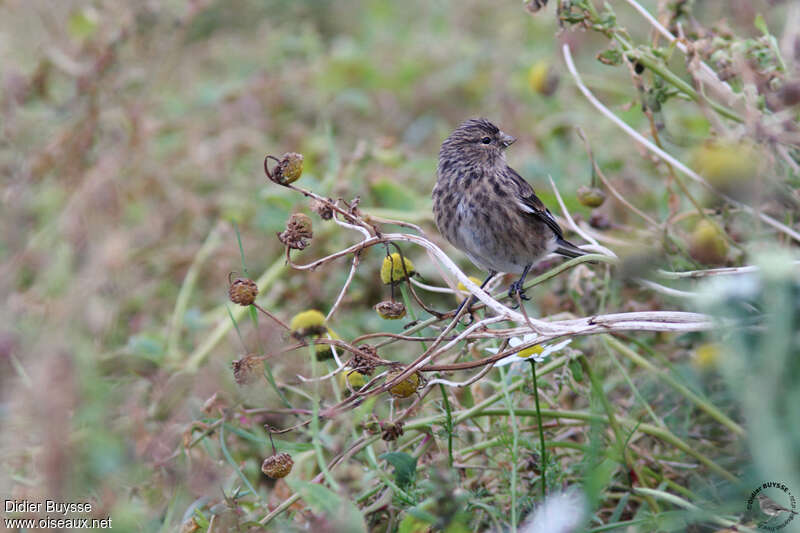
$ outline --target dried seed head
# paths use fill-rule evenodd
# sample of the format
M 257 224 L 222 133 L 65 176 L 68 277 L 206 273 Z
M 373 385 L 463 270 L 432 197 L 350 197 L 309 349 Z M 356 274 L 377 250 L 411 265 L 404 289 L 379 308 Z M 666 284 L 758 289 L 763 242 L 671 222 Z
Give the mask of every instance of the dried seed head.
M 195 533 L 201 529 L 193 517 L 191 519 L 183 523 L 181 528 L 180 533 Z
M 267 156 L 265 160 L 265 169 L 268 177 L 273 181 L 282 185 L 287 185 L 299 179 L 302 173 L 304 157 L 298 153 L 289 152 L 284 154 L 273 171 L 271 173 L 267 168 L 267 159 L 276 159 L 271 156 Z
M 216 392 L 204 402 L 203 407 L 203 412 L 207 414 L 211 414 L 226 407 L 226 402 L 224 398 L 220 396 L 220 392 Z
M 374 308 L 381 318 L 391 320 L 400 319 L 407 315 L 405 305 L 401 302 L 386 300 L 388 301 L 383 301 L 375 305 Z
M 361 353 L 356 353 L 347 363 L 350 368 L 366 376 L 370 376 L 378 365 L 378 358 L 377 351 L 372 345 L 364 344 L 358 347 Z M 363 352 L 366 355 L 362 355 Z
M 250 354 L 238 360 L 233 361 L 232 364 L 234 379 L 238 385 L 248 385 L 253 383 L 258 380 L 261 374 L 260 370 L 262 369 L 261 358 L 253 354 Z
M 381 279 L 384 284 L 394 284 L 402 281 L 415 274 L 414 265 L 412 261 L 405 257 L 401 258 L 400 254 L 396 252 L 384 258 L 381 269 L 380 274 Z
M 577 199 L 582 205 L 593 208 L 601 206 L 604 202 L 606 198 L 606 194 L 601 189 L 594 187 L 580 186 L 577 191 Z
M 528 10 L 531 14 L 536 13 L 540 10 L 547 5 L 548 0 L 528 0 L 525 5 L 526 10 Z
M 253 304 L 258 293 L 258 289 L 257 285 L 253 280 L 246 278 L 236 278 L 231 284 L 229 288 L 229 297 L 232 302 L 244 306 L 248 306 Z
M 290 216 L 287 222 L 286 228 L 284 232 L 278 234 L 279 240 L 285 245 L 292 249 L 302 250 L 309 245 L 307 239 L 313 238 L 313 225 L 310 217 L 301 213 L 295 213 Z
M 330 220 L 333 215 L 333 210 L 328 203 L 315 198 L 310 201 L 310 209 L 314 212 L 324 220 Z
M 609 217 L 604 213 L 597 211 L 593 211 L 591 216 L 589 220 L 589 224 L 594 228 L 604 230 L 608 229 L 612 227 L 612 223 Z
M 390 423 L 383 425 L 381 435 L 382 440 L 387 441 L 393 441 L 397 439 L 404 434 L 403 425 L 404 425 L 402 421 L 399 421 L 395 423 Z
M 287 453 L 282 452 L 271 455 L 264 459 L 261 469 L 268 477 L 275 479 L 286 477 L 291 471 L 294 463 L 292 457 Z
M 389 391 L 392 396 L 396 398 L 407 398 L 413 395 L 419 388 L 422 380 L 420 375 L 418 372 L 414 372 L 403 380 L 391 387 Z M 386 381 L 389 382 L 399 375 L 405 370 L 400 369 L 399 370 L 393 371 L 387 374 Z

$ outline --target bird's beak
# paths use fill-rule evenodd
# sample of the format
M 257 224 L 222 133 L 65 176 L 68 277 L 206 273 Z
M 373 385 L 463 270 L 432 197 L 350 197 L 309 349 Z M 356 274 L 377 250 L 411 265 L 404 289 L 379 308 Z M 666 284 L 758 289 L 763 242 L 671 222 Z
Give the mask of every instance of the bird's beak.
M 507 134 L 503 133 L 502 132 L 500 139 L 500 143 L 504 149 L 508 147 L 516 141 L 516 138 Z

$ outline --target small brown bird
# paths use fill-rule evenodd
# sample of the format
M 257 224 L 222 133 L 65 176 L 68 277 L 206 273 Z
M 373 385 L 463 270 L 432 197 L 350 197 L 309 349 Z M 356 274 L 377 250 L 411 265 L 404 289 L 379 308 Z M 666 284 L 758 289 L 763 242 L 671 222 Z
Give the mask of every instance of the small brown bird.
M 448 241 L 467 255 L 472 262 L 489 273 L 481 287 L 499 272 L 519 274 L 520 278 L 508 289 L 510 298 L 518 294 L 524 299 L 523 282 L 532 265 L 547 254 L 553 252 L 571 258 L 585 255 L 583 251 L 563 238 L 563 232 L 550 212 L 536 195 L 533 188 L 513 169 L 506 162 L 504 151 L 516 140 L 487 120 L 482 118 L 465 120 L 443 143 L 439 155 L 437 182 L 433 190 L 433 207 L 436 223 L 440 231 Z
M 782 506 L 767 496 L 763 492 L 759 492 L 757 497 L 761 511 L 766 514 L 773 517 L 785 512 L 796 514 L 798 514 L 797 512 Z

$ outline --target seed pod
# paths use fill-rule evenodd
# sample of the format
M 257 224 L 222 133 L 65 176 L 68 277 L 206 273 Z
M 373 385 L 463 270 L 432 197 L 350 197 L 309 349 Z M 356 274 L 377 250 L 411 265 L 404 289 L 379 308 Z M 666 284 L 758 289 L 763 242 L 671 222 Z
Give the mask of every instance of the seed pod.
M 301 250 L 308 246 L 309 242 L 307 240 L 313 238 L 313 226 L 311 218 L 302 213 L 295 213 L 290 216 L 287 222 L 286 228 L 284 232 L 278 234 L 279 240 L 285 245 L 292 249 L 296 249 Z
M 292 457 L 287 453 L 282 452 L 280 453 L 276 453 L 264 459 L 261 469 L 268 477 L 275 479 L 286 477 L 291 471 L 294 463 Z
M 229 285 L 229 299 L 234 303 L 244 306 L 248 306 L 253 304 L 258 293 L 258 286 L 253 280 L 246 278 L 237 278 Z
M 576 194 L 579 202 L 583 205 L 588 207 L 595 208 L 600 206 L 604 203 L 606 196 L 604 192 L 600 189 L 595 187 L 580 186 L 578 189 Z
M 232 364 L 234 378 L 237 384 L 242 386 L 251 384 L 258 380 L 260 376 L 260 371 L 262 366 L 260 357 L 253 354 L 250 354 L 238 360 L 233 361 Z
M 318 215 L 324 220 L 330 220 L 333 215 L 333 210 L 329 204 L 315 198 L 310 201 L 310 209 Z
M 396 398 L 407 398 L 414 394 L 419 388 L 422 380 L 420 375 L 418 372 L 414 372 L 403 380 L 391 387 L 389 391 L 392 396 Z M 389 373 L 386 378 L 387 382 L 391 381 L 405 370 L 401 369 Z
M 366 376 L 371 376 L 378 363 L 378 357 L 377 350 L 372 346 L 368 344 L 363 344 L 358 347 L 361 353 L 355 353 L 352 358 L 348 361 L 347 366 Z
M 385 441 L 392 441 L 396 440 L 403 435 L 404 431 L 403 427 L 404 425 L 402 421 L 399 421 L 395 423 L 389 423 L 382 426 L 381 438 Z
M 266 157 L 264 163 L 265 172 L 270 179 L 276 183 L 283 185 L 287 185 L 299 179 L 302 173 L 304 157 L 299 153 L 287 152 L 282 156 L 274 170 L 270 172 L 267 165 L 269 159 L 278 159 L 270 155 Z
M 388 301 L 383 301 L 375 305 L 374 308 L 381 318 L 391 320 L 402 319 L 406 314 L 406 306 L 401 302 L 386 300 Z
M 395 252 L 384 258 L 381 269 L 380 274 L 381 279 L 384 284 L 395 284 L 400 282 L 415 274 L 414 265 L 411 260 Z

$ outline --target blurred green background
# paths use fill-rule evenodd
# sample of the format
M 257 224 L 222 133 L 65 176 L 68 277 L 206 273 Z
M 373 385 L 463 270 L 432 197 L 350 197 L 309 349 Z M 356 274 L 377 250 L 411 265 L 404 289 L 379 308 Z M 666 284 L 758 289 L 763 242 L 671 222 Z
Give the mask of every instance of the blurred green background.
M 591 180 L 590 160 L 574 127 L 582 127 L 605 174 L 641 209 L 660 221 L 669 211 L 670 195 L 660 168 L 584 101 L 564 67 L 559 46 L 569 43 L 585 81 L 615 113 L 644 132 L 647 124 L 627 69 L 604 66 L 595 59 L 608 42 L 598 34 L 559 28 L 552 5 L 534 16 L 517 0 L 410 1 L 202 0 L 153 2 L 7 0 L 0 2 L 0 176 L 2 192 L 0 365 L 0 497 L 98 502 L 98 516 L 112 515 L 116 531 L 176 528 L 189 502 L 201 497 L 219 501 L 228 470 L 206 455 L 174 456 L 188 425 L 199 417 L 204 401 L 219 390 L 236 397 L 229 362 L 247 352 L 285 344 L 280 331 L 262 319 L 258 332 L 242 317 L 242 339 L 231 329 L 187 370 L 186 364 L 226 317 L 227 272 L 243 270 L 233 221 L 239 226 L 248 274 L 255 279 L 273 265 L 278 278 L 259 301 L 285 319 L 306 308 L 329 309 L 348 272 L 348 260 L 311 273 L 280 268 L 283 248 L 275 237 L 292 211 L 308 211 L 304 199 L 265 180 L 262 157 L 294 150 L 306 156 L 302 186 L 330 197 L 359 198 L 362 210 L 420 223 L 473 276 L 482 274 L 441 240 L 431 221 L 430 202 L 439 143 L 461 120 L 485 116 L 518 138 L 508 159 L 534 186 L 551 209 L 556 205 L 545 176 L 552 175 L 572 212 L 588 220 L 593 212 L 577 203 L 573 191 Z M 377 280 L 382 250 L 368 252 L 333 327 L 345 339 L 386 327 L 370 308 L 387 294 Z M 741 35 L 759 35 L 752 21 L 760 11 L 772 28 L 781 29 L 784 4 L 764 1 L 696 1 L 694 16 L 709 25 L 723 19 Z M 675 100 L 664 110 L 666 150 L 683 159 L 709 134 L 710 125 L 692 104 Z M 349 245 L 359 237 L 315 220 L 315 240 L 295 259 L 302 263 Z M 622 25 L 640 41 L 648 40 L 647 25 L 622 2 L 612 2 Z M 599 211 L 626 233 L 625 225 L 641 223 L 610 200 Z M 662 306 L 646 296 L 614 293 L 615 309 Z M 418 250 L 407 250 L 427 280 L 438 280 L 436 271 Z M 246 399 L 264 406 L 276 400 L 266 389 Z M 288 379 L 304 365 L 296 359 L 277 369 Z M 550 95 L 540 82 L 543 70 L 559 85 Z M 693 267 L 691 262 L 674 256 L 666 266 Z M 455 303 L 438 296 L 439 309 Z M 266 445 L 253 448 L 253 456 L 266 453 Z M 641 2 L 654 13 L 656 1 Z

